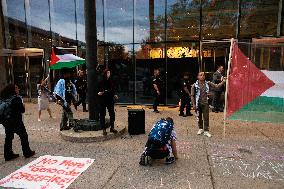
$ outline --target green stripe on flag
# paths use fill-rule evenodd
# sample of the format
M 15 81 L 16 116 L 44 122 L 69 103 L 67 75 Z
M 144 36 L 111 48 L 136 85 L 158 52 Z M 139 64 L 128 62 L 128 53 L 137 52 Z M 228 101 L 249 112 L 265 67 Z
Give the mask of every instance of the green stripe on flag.
M 85 64 L 86 61 L 84 60 L 75 60 L 77 61 L 62 62 L 58 62 L 50 67 L 50 69 L 54 70 L 57 69 L 68 68 L 72 68 L 80 65 Z
M 232 120 L 240 120 L 265 122 L 280 123 L 284 123 L 284 98 L 274 97 L 259 96 L 254 100 L 237 111 L 230 117 L 227 119 Z

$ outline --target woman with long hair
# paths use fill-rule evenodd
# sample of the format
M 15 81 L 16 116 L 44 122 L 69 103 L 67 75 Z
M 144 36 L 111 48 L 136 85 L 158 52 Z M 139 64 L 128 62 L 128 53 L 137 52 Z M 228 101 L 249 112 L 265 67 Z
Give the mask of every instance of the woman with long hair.
M 4 121 L 3 125 L 5 129 L 5 134 L 4 155 L 5 161 L 9 161 L 19 157 L 19 154 L 15 154 L 12 149 L 12 141 L 14 137 L 15 132 L 20 138 L 22 147 L 23 155 L 27 158 L 31 157 L 36 153 L 30 149 L 28 138 L 28 134 L 27 133 L 23 122 L 22 115 L 25 111 L 25 107 L 23 103 L 22 99 L 19 95 L 19 90 L 20 90 L 18 86 L 14 84 L 8 84 L 1 92 L 1 99 L 4 100 L 11 100 L 10 107 L 11 112 L 9 117 L 8 119 Z
M 111 76 L 111 72 L 109 69 L 105 69 L 103 72 L 103 78 L 99 85 L 99 90 L 98 94 L 100 98 L 100 124 L 103 130 L 103 135 L 107 135 L 105 122 L 106 110 L 107 108 L 109 113 L 110 119 L 110 132 L 115 133 L 117 133 L 117 130 L 114 129 L 115 116 L 114 105 L 116 99 L 117 101 L 118 97 L 115 93 L 114 83 L 113 82 Z

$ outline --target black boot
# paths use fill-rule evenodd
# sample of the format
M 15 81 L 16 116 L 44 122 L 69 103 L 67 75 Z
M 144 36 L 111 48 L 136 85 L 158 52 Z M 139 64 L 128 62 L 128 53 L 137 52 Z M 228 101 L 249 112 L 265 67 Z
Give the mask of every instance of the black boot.
M 103 132 L 103 136 L 106 136 L 107 134 L 106 130 L 104 128 Z
M 5 161 L 10 161 L 19 157 L 19 154 L 14 154 L 14 153 L 8 156 L 3 157 L 5 158 Z
M 119 132 L 113 128 L 110 128 L 110 132 L 114 133 L 115 134 Z
M 31 151 L 27 154 L 24 154 L 25 158 L 29 158 L 35 155 L 35 151 Z

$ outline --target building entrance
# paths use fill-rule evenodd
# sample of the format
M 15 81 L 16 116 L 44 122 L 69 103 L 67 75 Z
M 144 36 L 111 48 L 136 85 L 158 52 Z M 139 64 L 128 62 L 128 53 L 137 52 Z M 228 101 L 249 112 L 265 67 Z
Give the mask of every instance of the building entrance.
M 42 78 L 44 74 L 46 69 L 46 65 L 44 61 L 44 50 L 35 48 L 26 48 L 22 49 L 16 50 L 7 49 L 3 49 L 1 55 L 3 61 L 5 65 L 6 79 L 7 83 L 13 83 L 17 84 L 20 88 L 20 95 L 26 98 L 30 99 L 37 96 L 37 92 L 36 85 L 38 81 Z

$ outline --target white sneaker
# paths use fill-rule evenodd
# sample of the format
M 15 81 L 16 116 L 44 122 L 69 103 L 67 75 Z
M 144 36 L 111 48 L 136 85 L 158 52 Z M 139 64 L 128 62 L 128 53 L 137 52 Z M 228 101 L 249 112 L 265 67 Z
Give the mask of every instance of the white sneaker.
M 199 135 L 203 134 L 204 130 L 203 129 L 199 129 L 197 133 L 197 135 Z
M 207 136 L 209 138 L 213 136 L 207 131 L 205 131 L 204 134 L 204 136 Z
M 38 118 L 38 122 L 41 122 L 41 119 Z

